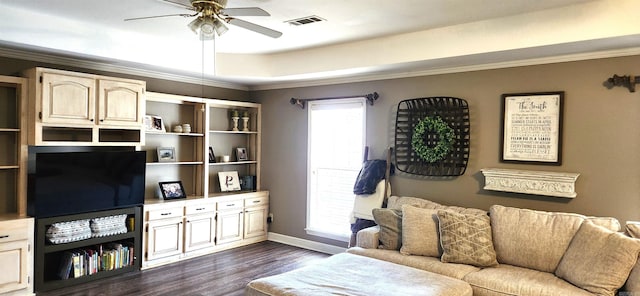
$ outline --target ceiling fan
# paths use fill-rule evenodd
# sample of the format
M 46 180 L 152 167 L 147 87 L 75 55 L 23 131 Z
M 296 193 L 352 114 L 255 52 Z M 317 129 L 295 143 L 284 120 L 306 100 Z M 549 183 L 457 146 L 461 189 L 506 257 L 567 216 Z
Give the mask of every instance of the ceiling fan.
M 220 36 L 229 30 L 225 24 L 230 24 L 274 38 L 280 37 L 282 33 L 278 31 L 236 18 L 236 16 L 270 16 L 270 14 L 261 8 L 256 7 L 226 8 L 227 0 L 160 0 L 167 3 L 179 6 L 195 12 L 190 14 L 178 14 L 162 15 L 124 19 L 128 21 L 155 18 L 176 16 L 189 17 L 197 17 L 187 25 L 194 33 L 199 34 L 201 40 L 213 40 L 216 34 Z

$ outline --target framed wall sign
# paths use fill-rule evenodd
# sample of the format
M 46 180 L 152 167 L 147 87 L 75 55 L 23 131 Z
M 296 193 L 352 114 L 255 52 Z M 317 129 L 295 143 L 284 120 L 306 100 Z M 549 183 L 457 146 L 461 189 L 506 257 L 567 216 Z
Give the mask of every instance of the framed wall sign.
M 502 118 L 503 125 L 502 129 L 501 162 L 531 163 L 553 165 L 561 165 L 562 129 L 562 121 L 564 92 L 555 92 L 512 94 L 502 94 L 502 101 L 503 111 Z

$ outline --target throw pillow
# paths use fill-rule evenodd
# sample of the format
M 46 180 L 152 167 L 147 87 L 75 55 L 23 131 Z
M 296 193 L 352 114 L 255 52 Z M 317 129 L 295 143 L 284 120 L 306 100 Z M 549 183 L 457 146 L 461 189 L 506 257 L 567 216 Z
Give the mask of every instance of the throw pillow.
M 443 210 L 438 210 L 437 215 L 439 222 L 440 239 L 443 250 L 441 258 L 441 262 L 459 263 L 472 265 L 480 267 L 488 267 L 498 265 L 492 239 L 490 220 L 487 215 L 461 214 Z
M 441 253 L 439 247 L 437 220 L 435 216 L 438 210 L 420 208 L 409 205 L 402 205 L 402 246 L 399 252 L 404 255 L 419 255 L 424 256 L 439 257 Z
M 372 212 L 375 222 L 380 226 L 379 239 L 381 244 L 380 249 L 399 250 L 402 243 L 402 212 L 398 210 L 383 208 L 376 208 L 372 210 Z
M 640 240 L 640 222 L 634 222 L 628 221 L 626 224 L 626 231 L 629 235 L 630 236 L 634 238 L 639 238 Z
M 616 291 L 623 286 L 633 267 L 637 262 L 640 251 L 640 241 L 627 237 L 622 234 L 611 231 L 587 221 L 585 221 L 580 227 L 570 244 L 555 272 L 556 275 L 581 288 L 599 295 L 614 295 Z

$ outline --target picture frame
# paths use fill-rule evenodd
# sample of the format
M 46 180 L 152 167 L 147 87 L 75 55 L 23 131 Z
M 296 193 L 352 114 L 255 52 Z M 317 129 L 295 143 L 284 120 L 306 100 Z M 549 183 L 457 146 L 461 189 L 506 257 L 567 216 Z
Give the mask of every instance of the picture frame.
M 175 147 L 157 147 L 157 154 L 158 162 L 175 162 L 176 160 Z
M 144 121 L 145 131 L 152 132 L 166 132 L 166 129 L 162 117 L 155 115 L 145 115 L 144 117 Z
M 216 159 L 213 148 L 211 147 L 213 146 L 209 146 L 209 153 L 208 157 L 209 159 L 209 163 L 216 163 Z
M 181 182 L 182 181 L 170 181 L 166 182 L 159 182 L 160 191 L 163 199 L 167 200 L 178 199 L 186 198 L 186 192 Z
M 564 96 L 564 91 L 549 92 L 502 94 L 502 128 L 500 161 L 507 163 L 522 163 L 552 165 L 562 165 L 562 131 Z
M 237 191 L 241 190 L 240 182 L 237 171 L 229 171 L 227 172 L 219 172 L 218 174 L 220 185 L 221 191 L 224 192 L 233 191 Z
M 243 147 L 240 147 L 236 148 L 236 157 L 237 161 L 247 161 L 248 159 L 247 149 Z

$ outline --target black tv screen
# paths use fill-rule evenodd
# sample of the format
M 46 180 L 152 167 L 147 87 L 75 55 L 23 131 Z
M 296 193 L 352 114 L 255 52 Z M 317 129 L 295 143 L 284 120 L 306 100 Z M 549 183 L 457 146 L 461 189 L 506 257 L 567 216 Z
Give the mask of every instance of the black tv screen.
M 27 211 L 30 216 L 41 218 L 128 207 L 142 205 L 144 201 L 145 181 L 146 155 L 145 151 L 129 151 L 107 152 L 94 152 L 36 153 L 35 158 L 35 167 L 30 167 L 28 178 L 28 200 Z

